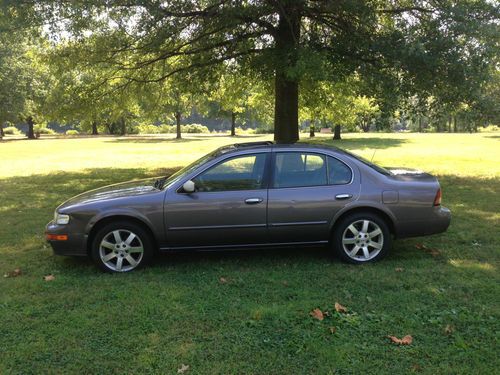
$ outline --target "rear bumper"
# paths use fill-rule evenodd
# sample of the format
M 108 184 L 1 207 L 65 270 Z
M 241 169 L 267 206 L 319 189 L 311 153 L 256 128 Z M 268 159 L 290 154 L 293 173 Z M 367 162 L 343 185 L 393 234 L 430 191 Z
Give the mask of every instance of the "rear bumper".
M 59 225 L 51 221 L 46 225 L 45 232 L 46 234 L 61 235 L 67 235 L 67 240 L 46 240 L 51 246 L 53 250 L 54 254 L 58 255 L 71 256 L 87 256 L 87 235 L 80 233 L 73 233 L 67 225 Z
M 441 233 L 447 230 L 451 222 L 451 212 L 447 207 L 438 206 L 433 208 L 428 217 L 424 220 L 400 222 L 397 229 L 397 237 L 400 238 L 423 236 Z

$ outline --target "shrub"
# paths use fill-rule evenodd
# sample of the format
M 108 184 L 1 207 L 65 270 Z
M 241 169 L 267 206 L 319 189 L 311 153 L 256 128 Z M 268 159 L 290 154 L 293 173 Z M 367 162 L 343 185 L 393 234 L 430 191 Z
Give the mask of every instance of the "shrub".
M 139 134 L 156 134 L 161 133 L 161 127 L 153 125 L 154 124 L 142 124 L 137 127 L 137 129 Z
M 34 132 L 37 133 L 48 135 L 52 135 L 56 134 L 54 130 L 51 129 L 44 126 L 36 125 L 34 127 Z
M 244 129 L 240 127 L 236 127 L 235 129 L 235 133 L 238 135 L 239 134 L 256 134 L 256 129 L 250 128 L 248 128 Z
M 78 131 L 74 129 L 69 129 L 71 130 L 68 130 L 64 133 L 67 135 L 79 135 L 79 131 Z
M 20 135 L 21 133 L 21 131 L 14 126 L 10 126 L 3 128 L 3 131 L 5 135 Z
M 199 133 L 197 134 L 204 133 L 210 133 L 209 129 L 207 127 L 200 124 L 189 124 L 185 125 L 181 125 L 181 133 L 188 133 L 192 134 Z M 160 128 L 160 133 L 176 133 L 176 125 L 162 125 Z

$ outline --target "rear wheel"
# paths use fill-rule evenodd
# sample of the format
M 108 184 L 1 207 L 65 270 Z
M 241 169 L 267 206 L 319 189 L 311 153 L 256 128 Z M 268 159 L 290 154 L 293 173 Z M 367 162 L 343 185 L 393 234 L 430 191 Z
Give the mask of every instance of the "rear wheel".
M 99 230 L 95 236 L 93 241 L 91 254 L 92 258 L 98 267 L 107 272 L 129 272 L 145 265 L 151 260 L 153 253 L 152 241 L 148 232 L 138 225 L 128 222 L 112 222 Z
M 392 245 L 392 238 L 387 223 L 382 218 L 375 214 L 371 213 L 364 213 L 360 212 L 349 215 L 336 224 L 333 236 L 333 247 L 339 257 L 344 261 L 355 264 L 358 264 L 377 261 L 383 258 L 388 252 Z

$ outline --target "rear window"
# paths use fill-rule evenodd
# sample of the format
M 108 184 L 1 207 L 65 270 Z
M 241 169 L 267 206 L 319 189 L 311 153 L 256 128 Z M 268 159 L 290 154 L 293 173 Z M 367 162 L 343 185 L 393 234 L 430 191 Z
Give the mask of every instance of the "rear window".
M 393 174 L 388 170 L 375 164 L 360 156 L 349 152 L 344 150 L 341 151 L 366 165 L 380 173 L 384 175 L 389 176 Z

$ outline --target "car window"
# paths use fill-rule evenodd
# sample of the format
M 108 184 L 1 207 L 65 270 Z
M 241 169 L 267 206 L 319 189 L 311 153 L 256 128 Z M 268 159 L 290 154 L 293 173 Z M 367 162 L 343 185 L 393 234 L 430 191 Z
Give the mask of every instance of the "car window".
M 266 156 L 265 152 L 257 154 L 239 156 L 224 161 L 198 175 L 194 180 L 196 191 L 201 192 L 231 191 L 238 190 L 250 190 L 261 189 L 263 184 Z
M 347 184 L 351 181 L 352 177 L 352 172 L 350 168 L 344 163 L 337 159 L 332 157 L 328 157 L 328 179 L 330 185 Z
M 275 163 L 274 184 L 275 188 L 297 187 L 316 186 L 327 185 L 327 170 L 325 156 L 311 153 L 289 152 L 276 153 Z

